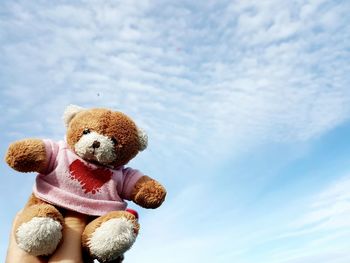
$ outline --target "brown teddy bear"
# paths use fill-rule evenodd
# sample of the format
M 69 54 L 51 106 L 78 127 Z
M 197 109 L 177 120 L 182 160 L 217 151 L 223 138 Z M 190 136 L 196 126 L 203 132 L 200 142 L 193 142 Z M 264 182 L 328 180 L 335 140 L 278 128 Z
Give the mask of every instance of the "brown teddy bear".
M 66 209 L 93 216 L 91 221 L 86 227 L 82 235 L 82 246 L 85 252 L 92 258 L 104 263 L 119 257 L 132 246 L 139 231 L 139 226 L 136 216 L 126 210 L 127 205 L 124 200 L 131 200 L 142 207 L 147 208 L 158 208 L 165 199 L 166 189 L 156 181 L 136 170 L 124 166 L 141 151 L 147 147 L 147 135 L 135 125 L 133 121 L 123 113 L 100 108 L 84 109 L 70 104 L 64 114 L 64 120 L 67 127 L 66 140 L 57 142 L 51 140 L 31 139 L 26 139 L 12 143 L 9 148 L 6 155 L 6 162 L 14 169 L 21 172 L 38 172 L 32 194 L 21 215 L 15 228 L 16 240 L 20 248 L 35 256 L 48 255 L 53 253 L 62 240 L 63 219 L 62 212 Z

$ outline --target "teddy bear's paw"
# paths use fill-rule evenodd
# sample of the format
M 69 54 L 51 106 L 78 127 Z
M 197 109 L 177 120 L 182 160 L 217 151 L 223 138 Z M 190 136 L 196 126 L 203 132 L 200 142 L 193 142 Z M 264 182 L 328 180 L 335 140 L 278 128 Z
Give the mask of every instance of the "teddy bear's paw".
M 137 234 L 135 233 L 134 224 L 132 221 L 124 217 L 119 218 L 113 218 L 106 221 L 101 224 L 92 234 L 88 242 L 90 254 L 101 262 L 107 262 L 116 259 L 122 255 L 126 251 L 131 248 L 136 239 Z
M 54 252 L 62 237 L 62 225 L 57 221 L 51 218 L 47 217 L 33 217 L 30 221 L 23 223 L 17 228 L 16 235 L 16 239 L 19 247 L 24 250 L 30 254 L 35 256 L 44 255 L 49 255 Z
M 147 176 L 142 176 L 137 182 L 133 191 L 132 196 L 132 200 L 136 203 L 145 208 L 153 208 L 151 209 L 157 208 L 162 204 L 166 196 L 166 191 L 164 187 L 159 183 L 153 179 Z

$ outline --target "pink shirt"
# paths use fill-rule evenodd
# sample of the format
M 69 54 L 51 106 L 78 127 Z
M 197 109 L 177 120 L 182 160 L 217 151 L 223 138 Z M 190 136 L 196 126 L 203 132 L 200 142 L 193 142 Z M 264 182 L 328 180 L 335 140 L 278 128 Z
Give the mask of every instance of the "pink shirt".
M 128 168 L 121 167 L 114 169 L 97 165 L 87 162 L 75 154 L 67 145 L 64 141 L 56 142 L 49 140 L 44 140 L 48 163 L 46 172 L 37 176 L 33 191 L 35 195 L 39 198 L 55 205 L 79 212 L 85 214 L 99 216 L 115 210 L 125 210 L 127 205 L 124 199 L 129 200 L 131 199 L 130 195 L 136 182 L 144 175 L 138 171 Z

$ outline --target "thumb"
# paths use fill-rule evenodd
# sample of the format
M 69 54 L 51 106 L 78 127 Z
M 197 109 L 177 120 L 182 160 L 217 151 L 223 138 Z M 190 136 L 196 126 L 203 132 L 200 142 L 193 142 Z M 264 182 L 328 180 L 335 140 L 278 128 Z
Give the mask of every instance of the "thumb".
M 67 211 L 67 212 L 64 218 L 63 235 L 63 241 L 49 261 L 51 263 L 64 261 L 66 263 L 83 263 L 81 247 L 81 236 L 87 223 L 87 216 L 82 214 L 77 213 L 72 211 Z

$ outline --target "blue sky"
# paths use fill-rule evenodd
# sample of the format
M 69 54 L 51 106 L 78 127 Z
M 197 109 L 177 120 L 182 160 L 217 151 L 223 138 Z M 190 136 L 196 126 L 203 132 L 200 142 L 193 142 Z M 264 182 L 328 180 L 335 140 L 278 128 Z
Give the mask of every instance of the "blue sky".
M 62 139 L 65 132 L 61 117 L 65 107 L 71 103 L 86 107 L 107 107 L 127 113 L 149 134 L 149 148 L 129 164 L 162 182 L 169 191 L 166 203 L 158 210 L 148 211 L 140 208 L 142 230 L 138 240 L 126 257 L 126 262 L 156 262 L 319 263 L 348 263 L 350 239 L 350 143 L 348 136 L 350 129 L 350 1 L 303 0 L 289 1 L 270 0 L 258 1 L 86 1 L 5 1 L 0 2 L 0 112 L 1 138 L 0 147 L 2 158 L 10 142 L 27 137 Z M 0 171 L 4 181 L 1 187 L 0 257 L 4 259 L 11 220 L 30 194 L 35 174 L 18 174 L 1 162 Z

